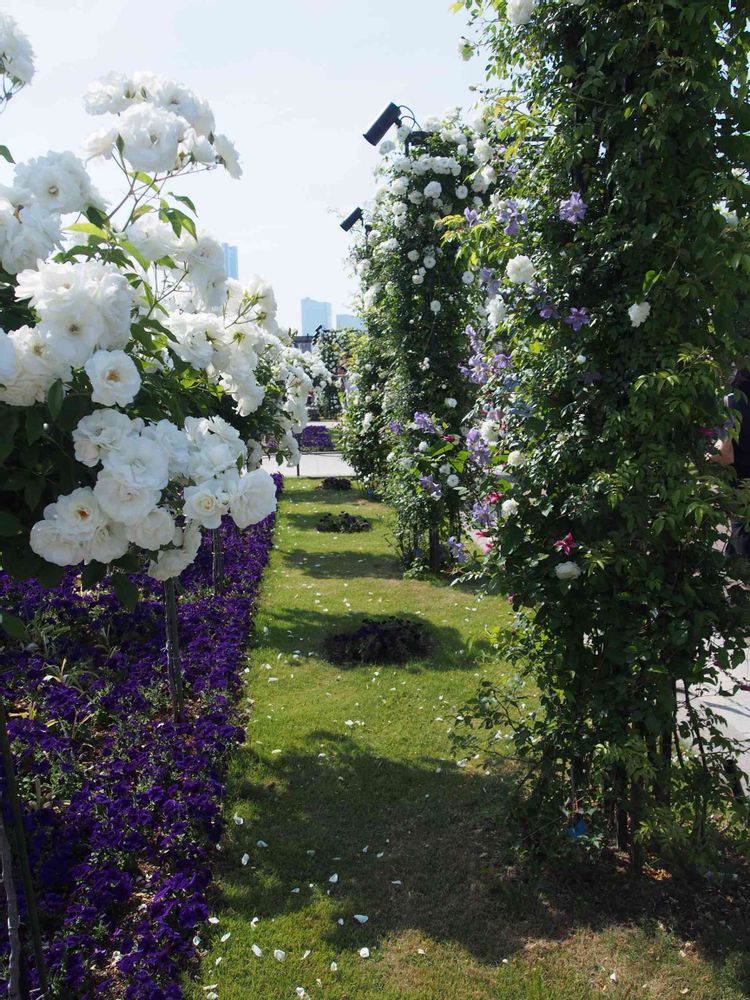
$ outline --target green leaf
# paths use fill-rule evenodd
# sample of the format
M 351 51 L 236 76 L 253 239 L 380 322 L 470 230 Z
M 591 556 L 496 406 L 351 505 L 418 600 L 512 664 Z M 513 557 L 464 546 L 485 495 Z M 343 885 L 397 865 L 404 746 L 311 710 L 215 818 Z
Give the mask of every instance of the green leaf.
M 81 584 L 84 589 L 90 589 L 103 580 L 107 573 L 107 566 L 95 561 L 91 561 L 83 570 L 81 574 Z
M 40 438 L 44 432 L 44 415 L 42 409 L 34 407 L 28 410 L 26 414 L 26 436 L 28 444 L 32 444 Z
M 128 577 L 121 573 L 115 573 L 112 578 L 112 585 L 115 593 L 119 601 L 128 611 L 132 611 L 138 603 L 139 595 L 138 588 L 132 583 Z
M 3 145 L 0 145 L 0 156 L 8 162 L 11 163 L 16 163 L 12 156 L 7 146 Z
M 180 202 L 186 205 L 193 213 L 197 215 L 197 212 L 194 204 L 191 199 L 187 196 L 183 195 L 175 195 L 170 192 L 170 194 L 175 200 Z
M 65 397 L 65 389 L 62 380 L 58 379 L 50 387 L 47 393 L 47 404 L 50 412 L 53 418 L 58 418 L 60 414 Z
M 17 517 L 9 511 L 0 511 L 0 536 L 10 537 L 19 534 L 22 530 L 23 526 Z
M 13 638 L 21 640 L 26 639 L 26 628 L 24 622 L 16 616 L 8 612 L 0 612 L 0 626 L 7 634 Z
M 110 235 L 106 231 L 98 226 L 91 223 L 76 223 L 66 227 L 66 231 L 77 232 L 81 232 L 96 236 L 105 240 L 110 240 Z

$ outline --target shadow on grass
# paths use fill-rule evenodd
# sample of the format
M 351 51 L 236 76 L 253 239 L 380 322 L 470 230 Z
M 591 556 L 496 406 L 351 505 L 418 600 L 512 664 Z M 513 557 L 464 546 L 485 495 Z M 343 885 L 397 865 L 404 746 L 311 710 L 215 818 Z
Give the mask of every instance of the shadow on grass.
M 253 850 L 254 877 L 222 861 L 222 878 L 229 891 L 225 903 L 248 918 L 270 919 L 299 912 L 313 896 L 329 895 L 336 903 L 325 939 L 337 950 L 376 946 L 400 932 L 414 929 L 443 942 L 456 942 L 478 961 L 493 965 L 539 940 L 562 942 L 582 928 L 597 932 L 616 926 L 640 925 L 647 933 L 660 921 L 691 941 L 706 959 L 731 969 L 740 989 L 750 989 L 749 921 L 747 910 L 740 911 L 729 902 L 707 920 L 700 899 L 712 890 L 703 884 L 682 889 L 671 880 L 660 882 L 629 874 L 611 863 L 554 869 L 538 866 L 525 872 L 509 866 L 508 812 L 515 796 L 505 776 L 470 773 L 430 758 L 409 764 L 374 755 L 349 736 L 323 730 L 311 732 L 303 749 L 275 758 L 270 766 L 260 765 L 254 750 L 242 750 L 229 792 L 249 805 L 244 828 L 229 831 L 234 843 L 226 854 L 235 859 L 243 849 Z M 368 914 L 366 928 L 355 924 L 353 913 Z M 270 844 L 266 851 L 252 849 L 257 838 Z M 732 932 L 717 926 L 720 916 L 732 923 Z
M 263 634 L 263 643 L 275 650 L 292 650 L 300 646 L 300 636 L 304 636 L 305 651 L 313 651 L 325 661 L 324 640 L 329 635 L 358 628 L 366 618 L 380 619 L 386 616 L 383 611 L 340 612 L 295 608 L 284 611 L 276 610 L 268 615 L 264 623 L 269 632 Z M 480 660 L 492 651 L 488 641 L 477 640 L 472 643 L 470 650 L 465 649 L 461 633 L 453 627 L 435 624 L 415 614 L 398 611 L 397 616 L 426 627 L 433 641 L 432 651 L 426 656 L 398 666 L 403 671 L 413 673 L 423 669 L 438 670 L 475 669 Z M 369 668 L 372 664 L 332 665 L 337 669 Z M 387 662 L 373 664 L 387 666 Z
M 403 579 L 400 564 L 396 556 L 388 555 L 377 555 L 366 549 L 360 550 L 341 549 L 312 553 L 307 549 L 296 548 L 283 551 L 283 559 L 308 576 L 323 579 L 377 578 L 399 580 Z M 366 540 L 372 533 L 368 532 L 359 536 Z M 325 538 L 326 534 L 320 534 L 320 538 Z M 315 515 L 316 522 L 320 515 Z

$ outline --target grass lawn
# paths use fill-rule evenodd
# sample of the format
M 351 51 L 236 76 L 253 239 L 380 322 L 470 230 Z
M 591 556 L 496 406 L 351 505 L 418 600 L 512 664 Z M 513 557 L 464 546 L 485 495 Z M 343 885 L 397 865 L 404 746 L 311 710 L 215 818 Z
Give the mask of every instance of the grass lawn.
M 249 735 L 231 770 L 226 810 L 229 826 L 219 854 L 212 903 L 218 922 L 201 935 L 206 954 L 198 976 L 184 987 L 191 1000 L 216 992 L 221 1000 L 282 1000 L 304 987 L 311 999 L 340 1000 L 587 1000 L 592 997 L 733 1000 L 748 996 L 750 977 L 747 906 L 738 887 L 680 886 L 664 872 L 636 879 L 612 864 L 572 871 L 515 868 L 503 835 L 504 778 L 472 762 L 460 767 L 451 759 L 447 731 L 455 711 L 491 668 L 483 630 L 505 620 L 509 612 L 503 598 L 480 598 L 469 589 L 403 579 L 388 542 L 388 510 L 356 493 L 329 493 L 310 480 L 287 478 L 272 560 L 263 585 L 256 646 L 248 654 Z M 320 655 L 326 633 L 356 626 L 363 616 L 397 614 L 428 622 L 436 638 L 431 657 L 399 667 L 335 668 Z M 373 519 L 372 532 L 333 536 L 314 529 L 320 514 L 344 510 Z

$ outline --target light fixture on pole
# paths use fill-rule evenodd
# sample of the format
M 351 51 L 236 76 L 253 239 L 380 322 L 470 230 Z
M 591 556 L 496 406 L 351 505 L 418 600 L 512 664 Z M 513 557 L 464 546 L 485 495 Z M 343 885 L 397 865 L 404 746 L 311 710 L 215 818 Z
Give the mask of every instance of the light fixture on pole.
M 363 135 L 366 140 L 373 146 L 377 146 L 391 127 L 395 124 L 400 124 L 401 118 L 401 108 L 391 102 L 367 131 Z
M 363 219 L 363 210 L 358 206 L 339 226 L 347 233 L 355 224 Z

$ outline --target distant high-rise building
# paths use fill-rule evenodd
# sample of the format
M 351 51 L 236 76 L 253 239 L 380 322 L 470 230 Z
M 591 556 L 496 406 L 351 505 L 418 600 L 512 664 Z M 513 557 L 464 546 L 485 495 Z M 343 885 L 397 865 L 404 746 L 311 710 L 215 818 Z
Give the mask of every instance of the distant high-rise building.
M 342 329 L 347 328 L 357 330 L 362 330 L 364 326 L 363 322 L 360 318 L 350 314 L 336 314 L 336 329 Z
M 330 303 L 313 300 L 309 298 L 302 298 L 301 303 L 301 326 L 300 333 L 301 337 L 312 337 L 319 326 L 330 329 L 332 320 L 332 308 Z
M 228 277 L 238 280 L 239 276 L 238 271 L 238 250 L 237 246 L 222 243 L 224 255 L 224 263 L 225 271 Z

